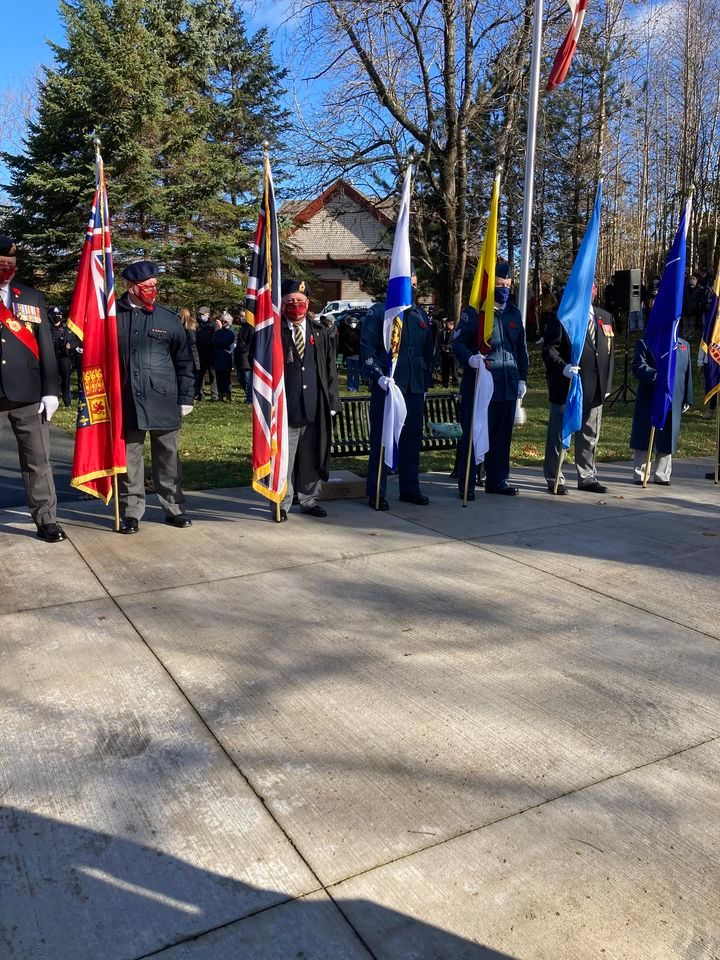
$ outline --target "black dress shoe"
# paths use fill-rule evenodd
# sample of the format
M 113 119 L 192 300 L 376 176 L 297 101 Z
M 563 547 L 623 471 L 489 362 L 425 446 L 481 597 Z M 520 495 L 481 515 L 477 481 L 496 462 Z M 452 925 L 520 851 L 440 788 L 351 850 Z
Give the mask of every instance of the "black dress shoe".
M 377 509 L 379 511 L 389 511 L 389 504 L 386 498 L 381 496 L 376 507 L 376 501 L 375 497 L 369 497 L 368 502 L 368 506 L 373 509 Z
M 425 505 L 429 504 L 429 497 L 423 494 L 407 495 L 401 495 L 399 497 L 400 502 L 410 503 L 416 505 Z
M 669 486 L 671 485 L 671 481 L 667 480 L 661 480 L 656 477 L 653 479 L 653 483 L 657 485 L 665 486 Z
M 468 491 L 467 498 L 468 501 L 475 501 L 476 496 L 474 491 Z M 464 491 L 460 490 L 458 494 L 460 499 L 464 501 Z
M 715 472 L 713 471 L 711 472 L 705 473 L 705 479 L 714 481 L 715 477 Z
M 496 494 L 508 496 L 514 496 L 519 494 L 519 488 L 507 485 L 497 488 L 487 488 L 486 486 L 485 492 L 489 494 Z
M 564 496 L 568 494 L 568 491 L 566 485 L 562 484 L 557 487 L 559 488 L 555 492 L 554 486 L 548 487 L 548 492 L 553 495 Z
M 66 534 L 57 523 L 48 523 L 38 525 L 37 533 L 37 537 L 49 543 L 61 542 L 67 538 Z
M 327 517 L 327 511 L 321 506 L 317 504 L 308 510 L 302 510 L 302 514 L 320 518 Z
M 139 529 L 139 521 L 135 518 L 130 517 L 120 519 L 119 533 L 128 535 L 137 533 Z
M 604 494 L 608 492 L 608 488 L 599 482 L 595 481 L 594 483 L 587 485 L 579 485 L 578 489 L 585 492 L 589 492 L 599 494 Z
M 177 515 L 166 516 L 165 520 L 166 524 L 170 525 L 177 528 L 185 528 L 192 525 L 191 519 L 186 515 L 181 513 Z

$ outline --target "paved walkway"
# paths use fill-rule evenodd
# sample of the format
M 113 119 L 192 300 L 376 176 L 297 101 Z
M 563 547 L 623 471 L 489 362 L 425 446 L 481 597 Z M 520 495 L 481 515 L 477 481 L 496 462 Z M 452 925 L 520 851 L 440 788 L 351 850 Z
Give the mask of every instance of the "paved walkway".
M 61 506 L 70 541 L 51 547 L 36 540 L 24 510 L 0 511 L 0 957 L 16 960 L 423 960 L 709 960 L 720 957 L 720 581 L 720 491 L 701 477 L 710 461 L 679 461 L 671 489 L 633 487 L 627 464 L 603 466 L 612 493 L 551 498 L 543 490 L 536 471 L 519 471 L 523 495 L 513 500 L 482 495 L 464 511 L 446 477 L 429 476 L 430 508 L 393 503 L 390 514 L 374 514 L 360 501 L 330 503 L 327 522 L 293 515 L 284 526 L 269 523 L 267 509 L 246 489 L 192 494 L 193 528 L 168 529 L 153 508 L 137 537 L 116 537 L 102 505 L 80 500 Z

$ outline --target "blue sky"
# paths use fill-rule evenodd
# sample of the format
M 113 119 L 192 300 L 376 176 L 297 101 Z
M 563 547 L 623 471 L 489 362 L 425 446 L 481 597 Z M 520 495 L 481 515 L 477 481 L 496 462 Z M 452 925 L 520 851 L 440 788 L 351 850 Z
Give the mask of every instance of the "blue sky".
M 47 40 L 63 43 L 64 37 L 63 27 L 58 12 L 58 0 L 1 0 L 3 12 L 3 34 L 4 40 L 0 57 L 0 94 L 28 88 L 42 66 L 52 64 L 52 56 Z M 275 39 L 276 59 L 280 59 L 284 32 L 283 23 L 287 16 L 290 0 L 241 0 L 241 4 L 245 9 L 248 27 L 251 32 L 266 25 Z M 0 129 L 0 149 L 14 147 L 6 138 L 6 131 Z M 0 163 L 0 183 L 4 179 L 5 169 Z M 0 109 L 0 123 L 2 123 L 2 109 Z

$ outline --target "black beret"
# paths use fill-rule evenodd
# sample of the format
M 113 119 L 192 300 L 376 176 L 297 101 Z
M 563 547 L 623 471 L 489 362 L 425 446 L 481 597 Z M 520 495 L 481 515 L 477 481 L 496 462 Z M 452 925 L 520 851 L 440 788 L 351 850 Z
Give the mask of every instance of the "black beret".
M 281 295 L 284 297 L 296 292 L 300 292 L 310 299 L 311 293 L 311 288 L 305 281 L 292 279 L 289 278 L 282 281 L 281 290 Z
M 0 256 L 11 257 L 15 257 L 17 253 L 17 249 L 15 243 L 11 238 L 4 236 L 0 236 Z
M 123 270 L 121 276 L 130 283 L 138 284 L 159 276 L 159 268 L 157 264 L 151 261 L 144 260 L 138 261 L 130 265 Z
M 510 264 L 506 261 L 498 261 L 496 265 L 495 276 L 504 279 L 512 279 L 512 272 Z

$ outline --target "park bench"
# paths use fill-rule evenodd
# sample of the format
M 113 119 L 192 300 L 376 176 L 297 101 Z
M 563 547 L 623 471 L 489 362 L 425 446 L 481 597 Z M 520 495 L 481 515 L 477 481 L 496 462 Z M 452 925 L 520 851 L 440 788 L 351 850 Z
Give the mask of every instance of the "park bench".
M 369 395 L 341 398 L 341 408 L 333 419 L 333 433 L 331 449 L 331 456 L 335 458 L 367 456 L 370 451 Z M 450 392 L 428 393 L 425 400 L 423 436 L 421 446 L 421 451 L 431 451 L 457 448 L 459 433 L 459 414 L 457 394 Z M 443 436 L 439 433 L 458 434 Z M 442 425 L 434 428 L 431 424 Z

